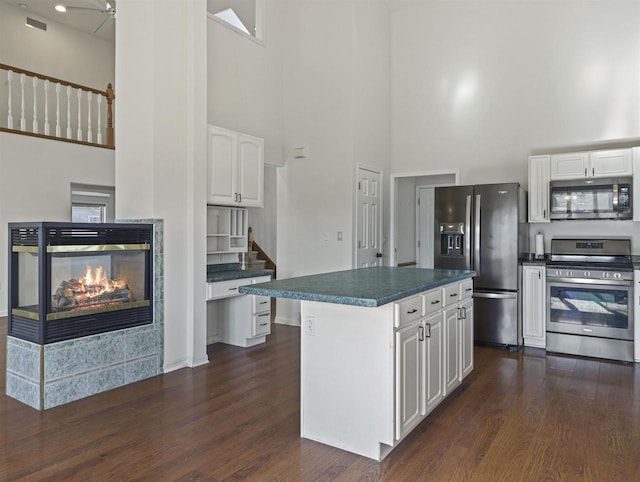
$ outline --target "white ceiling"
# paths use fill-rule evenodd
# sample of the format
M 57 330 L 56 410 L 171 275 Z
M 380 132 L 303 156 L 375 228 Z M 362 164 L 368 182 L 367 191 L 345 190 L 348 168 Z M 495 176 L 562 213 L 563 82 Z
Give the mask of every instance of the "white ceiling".
M 25 15 L 47 23 L 47 20 L 52 20 L 113 43 L 115 42 L 115 17 L 110 14 L 100 12 L 106 8 L 107 0 L 0 0 L 0 2 L 16 6 L 24 9 Z M 96 10 L 78 10 L 70 9 L 65 13 L 60 13 L 54 10 L 54 6 L 58 4 L 95 9 Z M 112 7 L 116 6 L 116 0 L 108 0 Z

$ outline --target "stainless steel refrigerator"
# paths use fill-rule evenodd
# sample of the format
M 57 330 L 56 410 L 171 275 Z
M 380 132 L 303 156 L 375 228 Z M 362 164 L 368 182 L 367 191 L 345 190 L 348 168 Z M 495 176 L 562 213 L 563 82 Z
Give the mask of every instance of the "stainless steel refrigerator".
M 499 345 L 515 350 L 522 345 L 521 275 L 519 257 L 528 255 L 529 247 L 526 201 L 526 192 L 516 183 L 435 188 L 435 211 L 434 268 L 475 270 L 474 287 L 474 342 Z

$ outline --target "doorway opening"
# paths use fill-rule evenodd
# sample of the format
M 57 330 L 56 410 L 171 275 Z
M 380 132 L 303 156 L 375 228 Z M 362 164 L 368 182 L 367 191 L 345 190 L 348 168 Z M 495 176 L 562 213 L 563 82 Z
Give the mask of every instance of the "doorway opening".
M 424 268 L 433 268 L 433 232 L 433 210 L 434 188 L 442 186 L 458 185 L 460 181 L 460 173 L 459 169 L 448 171 L 441 171 L 417 173 L 399 173 L 391 176 L 391 265 L 401 267 L 410 266 Z

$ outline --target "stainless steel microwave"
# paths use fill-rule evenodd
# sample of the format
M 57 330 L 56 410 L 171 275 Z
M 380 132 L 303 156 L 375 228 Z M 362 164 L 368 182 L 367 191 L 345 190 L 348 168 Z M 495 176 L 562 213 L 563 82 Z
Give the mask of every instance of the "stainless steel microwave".
M 633 183 L 631 177 L 623 177 L 619 178 L 589 178 L 573 180 L 550 181 L 550 219 L 555 220 L 580 219 L 632 219 L 632 189 Z

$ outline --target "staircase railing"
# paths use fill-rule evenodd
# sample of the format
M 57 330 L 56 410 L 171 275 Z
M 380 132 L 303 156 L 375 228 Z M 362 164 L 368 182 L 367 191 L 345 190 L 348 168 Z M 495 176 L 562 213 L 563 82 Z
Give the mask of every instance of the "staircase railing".
M 114 93 L 111 83 L 103 91 L 0 63 L 0 74 L 6 78 L 6 82 L 0 82 L 0 130 L 110 148 L 114 148 L 113 109 Z

